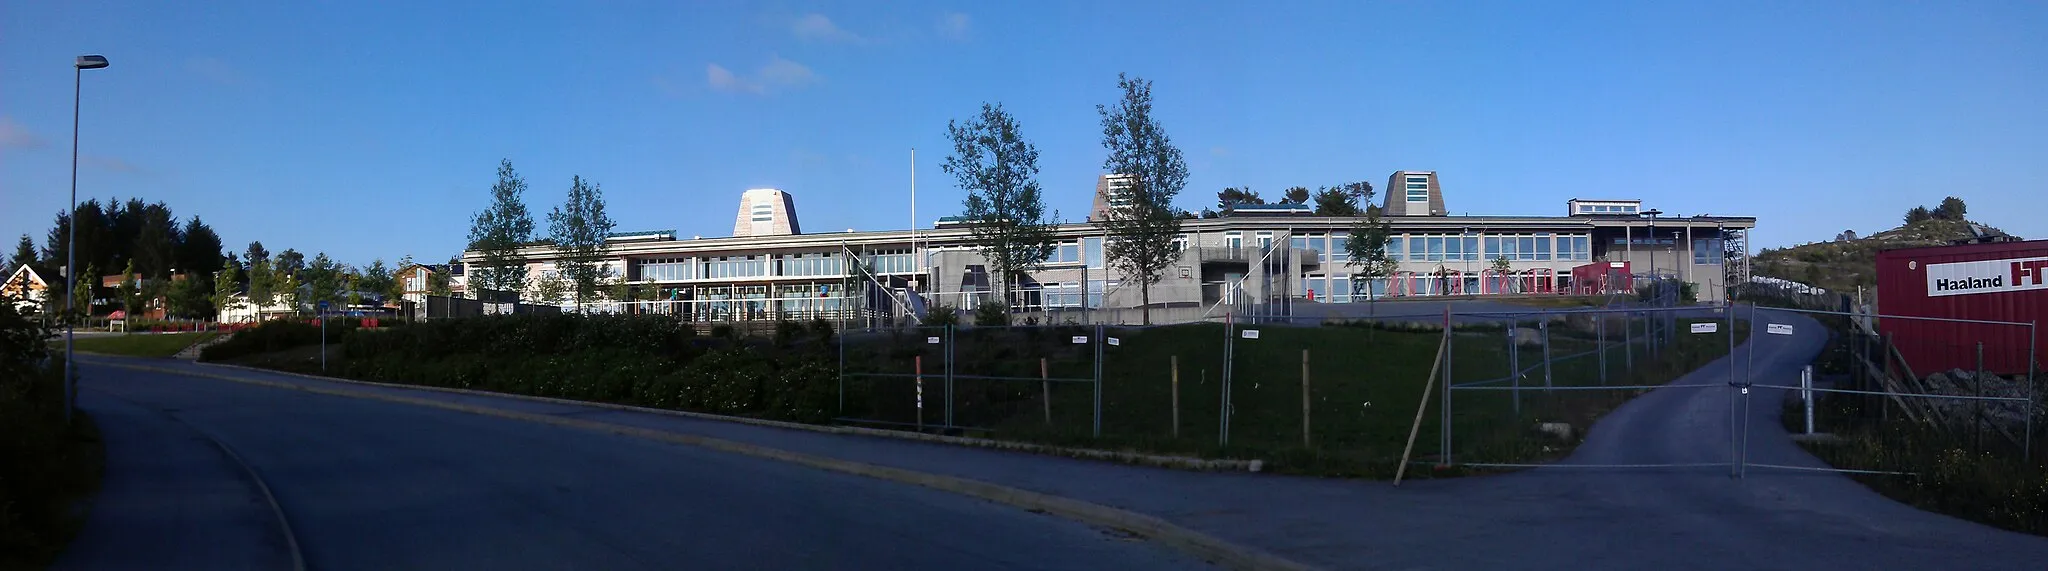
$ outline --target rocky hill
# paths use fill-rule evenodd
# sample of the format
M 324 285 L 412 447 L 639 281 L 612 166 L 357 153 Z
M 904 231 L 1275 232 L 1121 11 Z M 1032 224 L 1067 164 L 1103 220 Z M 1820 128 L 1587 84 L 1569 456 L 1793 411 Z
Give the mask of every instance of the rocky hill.
M 1857 236 L 1852 232 L 1846 232 L 1833 241 L 1809 243 L 1785 248 L 1765 248 L 1755 255 L 1752 268 L 1753 274 L 1798 282 L 1842 293 L 1854 292 L 1858 286 L 1873 288 L 1875 284 L 1874 262 L 1877 252 L 1890 249 L 1946 245 L 1973 241 L 2002 239 L 2010 236 L 1998 229 L 1961 219 L 1930 218 L 1911 222 L 1895 228 L 1867 236 Z

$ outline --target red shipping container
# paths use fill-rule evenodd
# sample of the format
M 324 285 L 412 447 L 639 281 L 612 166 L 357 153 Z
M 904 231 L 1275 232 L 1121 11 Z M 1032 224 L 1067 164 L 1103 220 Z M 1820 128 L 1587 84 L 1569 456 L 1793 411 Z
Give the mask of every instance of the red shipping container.
M 1572 288 L 1573 293 L 1579 295 L 1596 295 L 1618 293 L 1633 293 L 1630 262 L 1596 262 L 1571 268 Z
M 1994 321 L 2024 324 L 2048 324 L 2048 240 L 1900 249 L 1880 252 L 1876 259 L 1878 313 L 1882 315 Z M 2048 342 L 2030 326 L 1881 318 L 1878 324 L 1879 332 L 1890 337 L 1914 373 L 1923 376 L 1952 369 L 1975 370 L 1980 347 L 1984 370 L 2013 376 L 2030 372 L 2030 358 L 2037 362 L 2048 349 Z

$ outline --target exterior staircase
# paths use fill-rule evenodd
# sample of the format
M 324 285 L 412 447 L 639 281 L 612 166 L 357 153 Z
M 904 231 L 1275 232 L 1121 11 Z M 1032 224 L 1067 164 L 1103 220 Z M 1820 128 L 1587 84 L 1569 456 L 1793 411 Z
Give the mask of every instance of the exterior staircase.
M 234 332 L 228 332 L 193 344 L 181 350 L 172 357 L 184 360 L 196 360 L 200 357 L 200 352 L 206 347 L 221 343 L 226 341 L 234 335 Z

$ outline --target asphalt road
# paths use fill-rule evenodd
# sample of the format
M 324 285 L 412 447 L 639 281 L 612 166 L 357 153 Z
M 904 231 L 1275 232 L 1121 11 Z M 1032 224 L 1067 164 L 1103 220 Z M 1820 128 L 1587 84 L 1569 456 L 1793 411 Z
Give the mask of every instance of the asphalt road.
M 1182 568 L 1193 564 L 1144 543 L 1118 540 L 1082 527 L 934 492 L 678 447 L 403 405 L 320 396 L 203 379 L 89 367 L 85 403 L 109 429 L 108 500 L 139 493 L 117 467 L 139 446 L 154 450 L 152 486 L 168 474 L 192 479 L 192 489 L 234 499 L 218 482 L 235 482 L 232 470 L 199 466 L 204 446 L 175 446 L 196 426 L 218 435 L 250 461 L 276 489 L 315 569 L 498 565 L 559 566 L 743 568 L 942 567 Z M 1743 463 L 1822 467 L 1790 441 L 1778 419 L 1784 391 L 1753 388 L 1748 405 L 1725 385 L 1731 374 L 1762 384 L 1792 384 L 1826 341 L 1817 324 L 1800 316 L 1765 311 L 1763 320 L 1795 324 L 1795 336 L 1754 335 L 1755 361 L 1723 358 L 1675 382 L 1720 386 L 1653 390 L 1609 414 L 1561 465 L 1497 476 L 1417 481 L 1402 484 L 1235 473 L 1200 473 L 502 398 L 339 384 L 266 373 L 234 373 L 268 380 L 378 393 L 393 393 L 710 437 L 815 455 L 979 480 L 1127 509 L 1309 564 L 1334 569 L 1644 569 L 1717 571 L 1725 569 L 2041 569 L 2048 558 L 2048 538 L 2012 533 L 1898 504 L 1841 475 L 1751 467 L 1738 479 L 1727 464 L 1746 446 Z M 135 542 L 186 545 L 181 563 L 220 556 L 221 565 L 184 564 L 159 568 L 247 568 L 264 562 L 256 546 L 238 559 L 191 545 L 262 546 L 271 541 L 249 505 L 217 501 L 185 506 L 194 522 L 182 540 L 154 539 L 163 529 L 108 530 L 98 513 L 69 563 Z M 1612 469 L 1584 465 L 1671 463 L 1719 466 Z M 728 487 L 742 499 L 700 491 L 706 487 Z
M 59 569 L 290 569 L 289 542 L 253 480 L 209 436 L 243 459 L 273 492 L 310 569 L 1188 569 L 1205 565 L 1164 547 L 1060 519 L 933 490 L 765 460 L 626 437 L 418 407 L 88 364 L 81 401 L 106 434 L 109 458 L 105 486 L 84 533 L 58 564 Z

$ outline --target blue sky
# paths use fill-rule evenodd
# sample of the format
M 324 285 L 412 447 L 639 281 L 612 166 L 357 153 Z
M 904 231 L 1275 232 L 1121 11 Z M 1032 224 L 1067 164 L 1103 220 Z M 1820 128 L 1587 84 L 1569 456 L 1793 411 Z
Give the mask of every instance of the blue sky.
M 469 215 L 483 207 L 498 159 L 510 158 L 531 184 L 528 202 L 538 215 L 560 201 L 575 174 L 601 183 L 620 230 L 675 229 L 684 235 L 727 236 L 742 189 L 771 186 L 793 192 L 806 230 L 906 228 L 913 147 L 922 220 L 957 212 L 962 195 L 942 171 L 946 120 L 969 117 L 984 100 L 1005 103 L 1041 152 L 1041 182 L 1065 219 L 1083 218 L 1103 155 L 1095 105 L 1113 101 L 1118 71 L 1154 80 L 1158 116 L 1191 163 L 1182 205 L 1199 210 L 1224 186 L 1248 185 L 1271 197 L 1284 188 L 1367 180 L 1381 187 L 1394 169 L 1439 170 L 1453 213 L 1560 215 L 1568 198 L 1638 197 L 1668 213 L 1757 215 L 1759 245 L 1781 245 L 1890 228 L 1907 208 L 1960 194 L 1976 218 L 2030 238 L 2048 234 L 2048 4 L 2027 2 L 1365 3 L 1013 2 L 1009 3 L 581 2 L 6 2 L 0 7 L 0 233 L 42 235 L 67 198 L 71 91 L 63 81 L 75 54 L 104 53 L 114 65 L 85 76 L 80 194 L 168 201 L 180 216 L 202 215 L 236 252 L 251 239 L 352 261 L 443 258 L 463 248 Z

